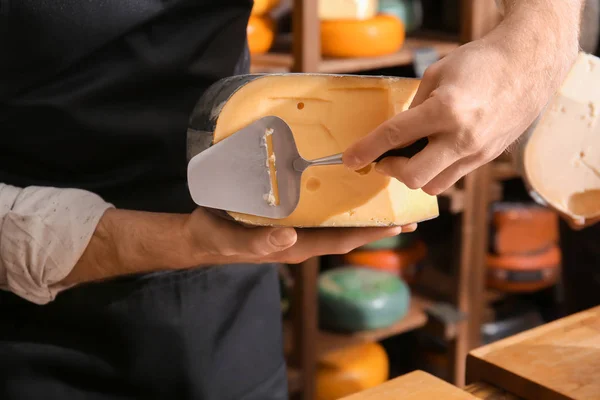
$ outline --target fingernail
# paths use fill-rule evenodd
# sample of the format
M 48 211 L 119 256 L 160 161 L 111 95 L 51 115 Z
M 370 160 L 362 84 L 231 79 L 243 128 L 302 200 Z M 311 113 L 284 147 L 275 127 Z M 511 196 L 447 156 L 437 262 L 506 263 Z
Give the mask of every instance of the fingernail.
M 281 228 L 282 229 L 277 229 L 271 233 L 269 239 L 272 244 L 277 247 L 288 247 L 293 244 L 296 240 L 296 234 L 293 229 Z
M 358 157 L 354 156 L 350 156 L 349 158 L 345 160 L 345 163 L 347 167 L 352 169 L 356 168 L 360 166 L 360 160 Z

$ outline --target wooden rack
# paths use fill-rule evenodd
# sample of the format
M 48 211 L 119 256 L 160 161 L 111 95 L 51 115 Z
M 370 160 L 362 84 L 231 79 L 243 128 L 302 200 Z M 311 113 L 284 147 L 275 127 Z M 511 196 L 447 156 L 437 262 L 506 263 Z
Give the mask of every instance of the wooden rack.
M 362 341 L 376 341 L 418 328 L 428 328 L 444 338 L 448 344 L 452 358 L 450 375 L 454 384 L 464 386 L 465 364 L 468 351 L 480 345 L 481 341 L 480 327 L 483 320 L 486 299 L 494 299 L 495 294 L 485 292 L 485 259 L 487 248 L 487 217 L 489 202 L 498 197 L 494 190 L 493 181 L 514 176 L 512 169 L 505 163 L 492 163 L 478 169 L 463 179 L 461 189 L 453 188 L 442 195 L 450 200 L 450 211 L 462 212 L 460 258 L 455 276 L 449 279 L 453 307 L 466 318 L 452 322 L 436 320 L 436 304 L 426 298 L 413 295 L 409 313 L 402 321 L 387 329 L 350 335 L 343 335 L 321 332 L 318 328 L 317 301 L 317 280 L 321 261 L 317 258 L 290 267 L 295 283 L 292 294 L 291 321 L 284 323 L 285 348 L 289 363 L 289 391 L 294 399 L 315 400 L 315 378 L 318 357 L 325 352 Z M 318 14 L 318 0 L 293 0 L 292 21 L 292 54 L 270 53 L 252 57 L 252 72 L 302 72 L 357 73 L 368 70 L 412 64 L 415 49 L 434 48 L 440 56 L 444 56 L 464 43 L 481 37 L 499 23 L 500 17 L 493 1 L 461 0 L 461 23 L 460 38 L 454 41 L 425 38 L 408 38 L 400 51 L 393 55 L 371 58 L 332 59 L 320 57 L 320 24 Z

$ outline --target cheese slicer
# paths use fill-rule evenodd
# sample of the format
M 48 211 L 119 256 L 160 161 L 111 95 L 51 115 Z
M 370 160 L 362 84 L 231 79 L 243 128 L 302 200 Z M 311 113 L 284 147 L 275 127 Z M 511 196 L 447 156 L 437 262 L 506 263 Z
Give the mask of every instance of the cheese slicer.
M 319 168 L 320 166 L 342 164 L 342 153 L 308 161 L 300 155 L 290 126 L 281 118 L 274 116 L 266 116 L 248 125 L 232 135 L 196 154 L 193 149 L 188 148 L 188 154 L 192 155 L 187 167 L 188 185 L 192 199 L 198 206 L 274 219 L 280 219 L 288 216 L 296 209 L 300 198 L 302 173 L 308 168 Z M 377 161 L 389 156 L 412 157 L 426 146 L 428 140 L 423 138 L 406 147 L 393 150 L 379 157 Z M 206 138 L 208 133 L 188 130 L 188 147 L 193 146 L 194 140 L 193 135 L 200 134 Z

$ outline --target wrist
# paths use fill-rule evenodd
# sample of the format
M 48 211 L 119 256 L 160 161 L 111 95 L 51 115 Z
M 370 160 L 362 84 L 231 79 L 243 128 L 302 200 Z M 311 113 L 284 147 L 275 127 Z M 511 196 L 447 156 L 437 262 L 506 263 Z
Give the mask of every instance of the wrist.
M 194 249 L 192 241 L 187 232 L 186 223 L 189 215 L 183 214 L 173 214 L 153 213 L 114 209 L 104 217 L 99 225 L 97 236 L 102 239 L 111 249 L 110 253 L 115 255 L 114 263 L 123 271 L 138 272 L 140 265 L 149 270 L 167 270 L 193 267 L 199 264 L 201 257 Z

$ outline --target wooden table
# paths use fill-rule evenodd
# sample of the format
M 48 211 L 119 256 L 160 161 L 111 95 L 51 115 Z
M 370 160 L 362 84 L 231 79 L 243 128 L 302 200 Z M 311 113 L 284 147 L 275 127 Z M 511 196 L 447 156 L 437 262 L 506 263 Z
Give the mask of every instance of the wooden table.
M 527 400 L 600 399 L 600 306 L 592 309 L 566 317 L 480 348 L 470 352 L 467 361 L 467 382 L 485 382 Z
M 421 371 L 415 371 L 392 380 L 374 388 L 346 397 L 340 400 L 433 400 L 437 399 L 452 400 L 560 400 L 567 399 L 600 400 L 600 306 L 595 308 L 558 320 L 477 349 L 470 352 L 467 361 L 467 381 L 469 385 L 462 390 L 440 379 Z
M 391 380 L 381 385 L 350 396 L 345 397 L 340 400 L 438 400 L 478 400 L 474 396 L 442 380 L 422 371 L 415 371 Z

